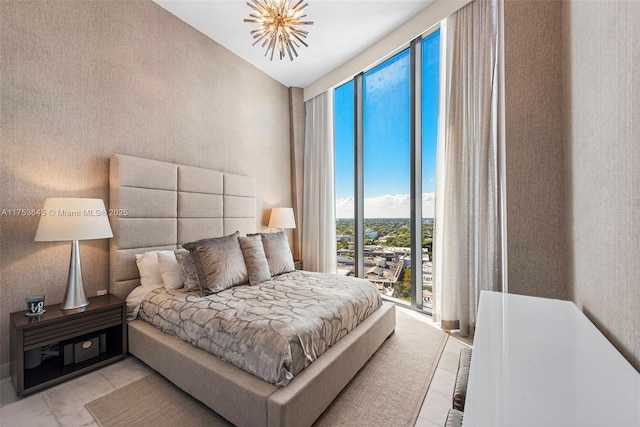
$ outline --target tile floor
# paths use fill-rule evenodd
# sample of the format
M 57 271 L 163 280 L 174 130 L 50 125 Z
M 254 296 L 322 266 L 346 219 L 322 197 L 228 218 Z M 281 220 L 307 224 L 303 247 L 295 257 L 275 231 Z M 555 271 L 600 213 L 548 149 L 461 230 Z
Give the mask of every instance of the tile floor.
M 0 427 L 17 427 L 31 425 L 42 427 L 57 427 L 98 426 L 84 405 L 116 389 L 120 388 L 149 374 L 152 370 L 134 357 L 130 356 L 122 361 L 27 397 L 17 398 L 10 378 L 0 379 Z M 468 345 L 450 335 L 443 353 L 440 359 L 417 421 L 415 427 L 426 427 L 443 426 L 450 407 L 460 349 Z M 433 325 L 430 317 L 403 308 L 397 307 L 428 324 Z

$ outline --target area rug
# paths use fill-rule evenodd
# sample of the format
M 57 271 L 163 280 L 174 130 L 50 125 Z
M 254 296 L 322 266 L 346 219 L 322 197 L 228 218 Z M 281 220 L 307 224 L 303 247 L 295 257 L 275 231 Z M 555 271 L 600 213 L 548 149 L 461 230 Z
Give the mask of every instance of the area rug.
M 414 426 L 428 388 L 445 345 L 447 337 L 445 333 L 417 319 L 414 314 L 398 309 L 396 331 L 380 348 L 314 424 L 318 427 L 355 426 Z M 98 424 L 104 427 L 137 426 L 172 427 L 180 425 L 197 426 L 231 426 L 231 424 L 204 405 L 179 389 L 159 375 L 154 373 L 85 405 Z

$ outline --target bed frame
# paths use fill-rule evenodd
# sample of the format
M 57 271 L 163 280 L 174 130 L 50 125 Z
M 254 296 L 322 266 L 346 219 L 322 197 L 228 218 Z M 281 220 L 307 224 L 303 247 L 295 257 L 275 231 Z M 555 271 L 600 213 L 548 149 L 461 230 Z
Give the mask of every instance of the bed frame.
M 182 389 L 204 403 L 229 421 L 239 426 L 310 426 L 322 413 L 385 340 L 395 329 L 395 305 L 385 302 L 382 307 L 321 356 L 282 389 L 270 384 L 140 320 L 128 322 L 129 352 L 146 363 Z M 110 245 L 110 292 L 124 299 L 140 282 L 134 254 L 151 250 L 174 249 L 182 243 L 208 237 L 218 237 L 238 231 L 243 234 L 256 232 L 255 178 L 199 168 L 115 154 L 110 161 L 110 206 L 113 235 Z

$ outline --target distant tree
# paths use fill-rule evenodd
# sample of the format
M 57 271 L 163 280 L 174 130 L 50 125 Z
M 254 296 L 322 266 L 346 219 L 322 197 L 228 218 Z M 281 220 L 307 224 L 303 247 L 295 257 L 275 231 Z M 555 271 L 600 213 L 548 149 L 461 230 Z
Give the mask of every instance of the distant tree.
M 405 300 L 410 301 L 410 289 L 411 291 L 410 283 L 408 284 L 403 281 L 398 281 L 394 286 L 393 294 L 392 295 L 393 297 Z
M 411 269 L 404 269 L 402 276 L 402 281 L 399 280 L 394 286 L 393 294 L 392 295 L 393 297 L 409 301 L 411 300 Z
M 349 241 L 345 240 L 340 240 L 342 241 L 337 242 L 337 250 L 346 249 L 348 249 L 349 245 Z
M 395 240 L 395 245 L 398 247 L 409 247 L 411 241 L 410 234 L 405 232 L 403 232 L 398 234 Z
M 409 268 L 405 268 L 403 274 L 403 282 L 406 283 L 410 284 L 411 282 L 411 269 Z

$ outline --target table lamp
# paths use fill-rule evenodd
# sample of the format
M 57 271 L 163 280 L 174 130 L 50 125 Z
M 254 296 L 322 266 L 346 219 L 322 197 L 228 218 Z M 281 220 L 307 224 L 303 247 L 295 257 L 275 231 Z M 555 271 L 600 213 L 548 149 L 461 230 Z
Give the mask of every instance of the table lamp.
M 269 222 L 268 227 L 271 228 L 280 228 L 281 230 L 287 228 L 296 228 L 296 225 L 292 208 L 272 208 Z
M 113 237 L 104 203 L 101 199 L 79 198 L 47 198 L 44 204 L 43 211 L 34 240 L 39 241 L 72 241 L 67 287 L 61 309 L 66 310 L 81 308 L 87 306 L 89 303 L 84 290 L 80 259 L 79 240 L 89 240 Z

